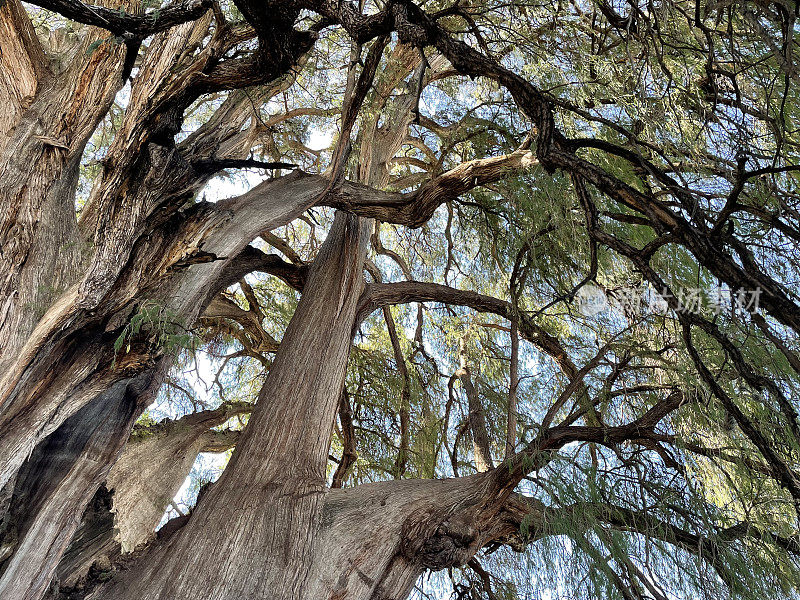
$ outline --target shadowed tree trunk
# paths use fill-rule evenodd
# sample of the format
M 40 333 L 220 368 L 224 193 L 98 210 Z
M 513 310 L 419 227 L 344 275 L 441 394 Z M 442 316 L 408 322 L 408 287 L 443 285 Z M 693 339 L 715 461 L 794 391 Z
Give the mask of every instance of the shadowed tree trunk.
M 107 393 L 99 396 L 67 420 L 36 449 L 26 462 L 15 481 L 12 509 L 7 516 L 13 536 L 18 540 L 14 553 L 4 566 L 0 587 L 4 597 L 31 599 L 40 597 L 48 585 L 56 564 L 67 547 L 78 524 L 75 514 L 82 511 L 104 479 L 134 421 L 144 408 L 142 400 L 151 398 L 146 389 L 152 384 L 148 376 L 131 381 L 118 383 Z
M 62 591 L 67 590 L 77 593 L 87 584 L 96 584 L 90 569 L 94 568 L 99 574 L 111 569 L 111 559 L 115 559 L 122 553 L 129 553 L 153 538 L 155 529 L 177 492 L 184 482 L 200 452 L 223 452 L 235 446 L 239 439 L 240 431 L 211 429 L 234 417 L 251 411 L 252 405 L 248 403 L 230 403 L 215 409 L 193 413 L 182 418 L 136 429 L 121 455 L 108 475 L 106 484 L 99 489 L 83 516 L 80 526 L 57 568 L 56 578 Z
M 29 400 L 53 412 L 36 411 L 16 397 L 11 410 L 7 411 L 9 427 L 7 434 L 0 438 L 0 445 L 11 448 L 4 456 L 7 472 L 12 473 L 14 464 L 22 458 L 26 445 L 49 433 L 54 419 L 77 409 L 95 397 L 100 404 L 110 393 L 97 394 L 101 389 L 126 390 L 129 382 L 139 377 L 155 378 L 163 366 L 158 349 L 140 345 L 114 363 L 114 341 L 124 329 L 110 335 L 99 331 L 95 323 L 78 329 L 72 336 L 46 349 L 46 353 L 62 351 L 63 360 L 58 371 L 46 368 L 48 364 L 43 358 L 35 362 L 25 378 L 15 388 L 15 392 L 26 394 Z M 299 188 L 289 184 L 282 202 L 280 193 L 270 196 L 271 206 L 265 207 L 257 201 L 264 198 L 256 194 L 254 204 L 248 211 L 247 202 L 240 204 L 237 213 L 245 219 L 242 223 L 227 218 L 225 205 L 221 203 L 202 217 L 222 225 L 213 236 L 205 241 L 207 249 L 218 249 L 220 256 L 234 256 L 246 245 L 240 231 L 252 228 L 252 238 L 265 228 L 271 228 L 270 218 L 283 219 L 302 210 L 320 189 L 314 183 L 301 179 Z M 162 312 L 178 322 L 192 322 L 210 297 L 210 291 L 226 285 L 224 265 L 209 263 L 182 269 L 162 283 L 161 291 L 166 297 L 177 300 L 176 304 L 156 303 L 167 312 Z M 64 511 L 62 522 L 48 529 L 49 533 L 37 532 L 35 543 L 38 548 L 44 543 L 44 534 L 70 537 L 78 523 L 74 515 Z M 100 461 L 90 461 L 85 468 L 99 471 L 83 481 L 89 484 L 82 496 L 85 506 L 111 466 Z M 20 555 L 20 570 L 30 565 L 30 578 L 39 578 L 40 569 Z M 83 426 L 89 429 L 86 435 L 92 435 L 98 421 L 90 418 L 83 421 Z M 120 446 L 132 424 L 132 419 L 121 432 Z M 55 553 L 48 564 L 50 574 L 58 561 Z M 146 406 L 148 398 L 143 397 L 137 405 L 139 413 Z M 0 590 L 11 580 L 1 579 Z M 43 381 L 48 383 L 42 392 Z M 148 252 L 158 252 L 155 247 Z M 111 391 L 112 396 L 121 392 Z M 291 178 L 280 182 L 289 183 Z
M 69 546 L 64 552 L 56 570 L 50 588 L 43 598 L 83 597 L 88 584 L 99 577 L 101 578 L 111 570 L 112 560 L 118 560 L 121 547 L 115 536 L 113 505 L 113 494 L 103 484 L 97 491 L 84 512 L 80 526 L 75 533 Z

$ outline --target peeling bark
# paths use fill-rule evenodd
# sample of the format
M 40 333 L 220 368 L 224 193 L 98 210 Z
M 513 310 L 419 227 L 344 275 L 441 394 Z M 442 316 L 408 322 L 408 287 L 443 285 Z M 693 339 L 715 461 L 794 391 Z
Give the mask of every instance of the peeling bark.
M 0 136 L 5 136 L 14 126 L 35 94 L 46 66 L 46 57 L 37 38 L 32 25 L 19 0 L 7 0 L 0 8 L 0 38 L 2 42 L 0 49 L 0 105 L 4 107 L 0 120 Z

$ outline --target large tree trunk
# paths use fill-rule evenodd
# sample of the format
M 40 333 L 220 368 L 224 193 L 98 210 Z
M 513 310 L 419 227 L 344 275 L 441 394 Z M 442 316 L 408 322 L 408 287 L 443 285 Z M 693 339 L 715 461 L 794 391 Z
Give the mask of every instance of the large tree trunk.
M 228 599 L 268 597 L 277 598 L 300 598 L 310 572 L 326 487 L 325 470 L 332 428 L 343 383 L 363 280 L 362 270 L 371 223 L 339 212 L 309 276 L 303 296 L 287 330 L 242 439 L 222 477 L 198 505 L 185 527 L 164 545 L 152 549 L 137 567 L 98 594 L 98 598 L 177 599 L 202 597 Z
M 214 227 L 228 220 L 229 214 L 203 220 L 212 212 L 196 206 L 184 223 L 180 210 L 214 171 L 197 172 L 170 140 L 169 132 L 180 126 L 183 109 L 204 91 L 191 86 L 197 77 L 174 68 L 186 62 L 210 25 L 207 18 L 180 27 L 170 36 L 157 36 L 141 64 L 121 130 L 103 165 L 103 174 L 82 214 L 82 232 L 76 222 L 73 191 L 84 145 L 109 107 L 122 82 L 124 46 L 107 43 L 89 52 L 91 42 L 108 36 L 89 28 L 82 43 L 68 47 L 70 54 L 62 58 L 70 70 L 43 75 L 30 107 L 24 110 L 8 137 L 0 138 L 0 176 L 3 180 L 0 246 L 4 279 L 0 284 L 0 483 L 5 485 L 34 447 L 70 416 L 116 382 L 155 366 L 153 348 L 140 348 L 112 374 L 113 342 L 140 302 L 170 275 L 174 281 L 185 273 L 174 264 L 190 257 Z M 226 245 L 226 260 L 246 245 L 252 238 Z M 213 141 L 213 134 L 205 131 L 194 137 L 200 143 Z M 93 245 L 91 257 L 82 258 L 80 251 L 89 242 Z M 213 51 L 196 59 L 203 66 Z M 183 300 L 197 301 L 196 294 Z
M 110 107 L 115 95 L 122 85 L 124 46 L 107 43 L 89 52 L 92 43 L 108 36 L 97 28 L 80 28 L 76 37 L 53 35 L 54 56 L 46 56 L 19 1 L 7 0 L 0 9 L 0 29 L 3 33 L 0 66 L 0 102 L 4 113 L 0 121 L 0 228 L 0 369 L 6 373 L 38 321 L 56 298 L 79 277 L 84 245 L 76 227 L 74 195 L 79 163 L 86 143 Z M 113 0 L 106 4 L 132 12 L 139 10 L 138 2 Z M 0 406 L 5 400 L 5 390 L 0 389 Z
M 155 530 L 172 500 L 185 480 L 200 452 L 223 452 L 236 445 L 241 431 L 212 429 L 234 417 L 251 411 L 252 403 L 229 403 L 218 408 L 190 414 L 182 418 L 136 429 L 108 475 L 106 484 L 99 489 L 83 516 L 80 526 L 58 565 L 54 590 L 57 597 L 78 595 L 98 582 L 111 567 L 111 561 L 142 546 L 153 539 Z
M 299 598 L 310 599 L 363 600 L 399 600 L 407 597 L 418 578 L 428 569 L 436 570 L 465 564 L 489 536 L 499 536 L 503 521 L 480 521 L 463 518 L 474 510 L 486 492 L 489 478 L 479 475 L 465 478 L 445 480 L 396 480 L 330 491 L 326 499 L 311 575 Z
M 143 246 L 119 285 L 126 297 L 142 292 L 133 282 L 145 285 L 160 280 L 164 311 L 180 322 L 191 324 L 217 291 L 234 281 L 228 281 L 228 265 L 259 232 L 289 221 L 312 203 L 321 189 L 317 180 L 287 177 L 267 184 L 271 194 L 259 188 L 252 194 L 213 206 L 199 205 L 192 218 L 183 217 L 186 234 L 174 241 L 175 231 L 168 222 L 150 233 L 148 246 Z M 114 341 L 119 336 L 130 313 L 128 308 L 118 315 L 118 326 L 109 325 L 108 321 L 114 314 L 57 336 L 55 341 L 48 343 L 14 388 L 13 401 L 0 416 L 0 462 L 8 481 L 35 445 L 58 429 L 58 422 L 93 402 L 102 403 L 105 398 L 138 378 L 157 379 L 164 366 L 157 348 L 135 342 L 130 353 L 115 358 Z M 78 525 L 81 512 L 105 477 L 118 449 L 127 438 L 132 424 L 132 419 L 117 434 L 114 447 L 107 452 L 107 463 L 91 459 L 83 468 L 94 470 L 93 476 L 75 479 L 75 485 L 88 484 L 76 497 L 75 512 L 60 511 L 47 517 L 55 522 L 45 531 L 39 531 L 30 543 L 38 546 L 51 544 L 50 536 L 65 536 L 66 544 Z M 191 246 L 202 242 L 207 250 L 226 259 L 173 269 L 172 264 L 193 251 Z M 25 557 L 28 552 L 36 554 L 36 547 L 23 544 L 20 537 L 15 556 L 22 570 L 31 566 L 30 578 L 38 577 L 36 562 Z M 88 429 L 80 435 L 94 436 L 99 421 L 87 419 L 75 423 Z M 49 556 L 45 571 L 51 574 L 60 557 L 55 553 Z M 136 403 L 140 412 L 147 403 L 141 399 Z M 74 454 L 74 461 L 88 460 L 79 454 Z M 58 541 L 57 547 L 63 551 L 65 546 Z
M 113 509 L 116 515 L 117 538 L 123 552 L 130 552 L 150 538 L 169 504 L 184 482 L 200 452 L 209 451 L 223 451 L 233 446 L 238 438 L 238 432 L 215 431 L 210 428 L 219 425 L 236 415 L 250 412 L 252 405 L 248 404 L 223 405 L 218 409 L 194 413 L 175 421 L 157 425 L 135 434 L 110 472 L 106 486 L 113 491 Z
M 43 470 L 36 463 L 44 460 L 37 447 L 53 449 L 64 443 L 60 430 L 68 420 L 73 440 L 106 440 L 108 447 L 85 452 L 76 444 L 63 454 L 59 472 L 36 492 L 41 500 L 4 516 L 0 535 L 0 559 L 6 559 L 0 593 L 49 576 L 78 524 L 79 516 L 105 476 L 146 397 L 131 399 L 140 382 L 158 380 L 168 361 L 161 358 L 165 350 L 141 337 L 128 340 L 130 351 L 120 356 L 114 344 L 145 300 L 154 301 L 175 327 L 189 327 L 217 291 L 228 284 L 228 266 L 258 233 L 290 221 L 316 199 L 318 182 L 282 181 L 273 197 L 246 197 L 212 206 L 201 202 L 182 213 L 185 204 L 217 169 L 192 163 L 196 151 L 229 158 L 248 152 L 240 126 L 247 116 L 234 99 L 224 105 L 222 126 L 200 129 L 177 148 L 171 138 L 180 127 L 183 111 L 198 95 L 233 84 L 262 83 L 288 70 L 290 64 L 238 73 L 225 70 L 215 79 L 213 67 L 228 48 L 216 39 L 203 52 L 193 53 L 208 31 L 210 16 L 181 26 L 166 36 L 156 36 L 141 63 L 122 128 L 103 165 L 103 174 L 82 216 L 82 232 L 75 218 L 74 193 L 82 151 L 123 83 L 137 49 L 126 52 L 126 44 L 93 44 L 108 37 L 107 31 L 79 27 L 78 36 L 52 36 L 48 55 L 44 53 L 18 0 L 9 0 L 0 6 L 0 29 L 9 36 L 0 42 L 0 97 L 9 101 L 8 111 L 0 122 L 0 205 L 0 394 L 0 489 L 22 499 L 32 478 L 16 475 L 21 467 L 35 473 Z M 91 418 L 91 405 L 111 407 L 121 394 L 136 407 L 132 414 L 122 407 L 106 421 L 119 428 L 114 436 L 103 430 L 106 422 Z M 34 512 L 50 505 L 61 507 L 47 514 L 48 527 L 28 527 L 39 518 Z M 141 5 L 111 0 L 107 3 L 129 15 L 142 10 Z M 71 495 L 56 482 L 69 469 L 82 475 L 71 477 Z M 280 193 L 288 182 L 306 189 Z M 307 45 L 292 47 L 295 59 L 307 49 Z M 274 93 L 287 85 L 284 79 L 265 94 Z M 87 240 L 94 241 L 91 256 L 86 256 Z M 29 592 L 36 597 L 38 583 Z
M 69 418 L 34 451 L 16 477 L 11 510 L 6 517 L 9 522 L 5 538 L 13 537 L 19 541 L 0 578 L 0 598 L 31 600 L 38 598 L 46 590 L 58 561 L 72 538 L 84 508 L 105 478 L 133 423 L 151 396 L 147 391 L 153 383 L 147 374 L 134 380 L 120 382 Z
M 305 576 L 288 597 L 284 591 L 269 593 L 254 587 L 252 598 L 270 598 L 358 600 L 400 600 L 407 597 L 418 578 L 427 571 L 465 565 L 477 551 L 491 541 L 506 542 L 518 547 L 521 518 L 527 518 L 532 533 L 545 525 L 539 514 L 520 503 L 508 503 L 496 495 L 496 479 L 486 473 L 468 477 L 444 480 L 397 480 L 324 491 L 312 496 L 322 500 L 322 508 L 316 518 L 290 523 L 290 527 L 313 528 L 311 554 L 302 557 Z M 253 543 L 252 552 L 263 554 L 259 562 L 269 562 L 273 571 L 238 571 L 230 564 L 241 565 L 233 548 L 233 553 L 225 556 L 224 568 L 203 572 L 197 587 L 208 586 L 204 599 L 230 598 L 225 591 L 234 580 L 267 578 L 280 580 L 296 573 L 299 565 L 284 554 L 292 547 L 282 543 L 260 546 L 265 537 L 257 531 L 232 528 L 208 538 L 197 536 L 189 562 L 202 560 L 200 548 L 204 551 L 227 537 L 234 540 L 238 550 Z M 160 576 L 158 560 L 168 560 L 185 531 L 180 529 L 161 540 L 156 540 L 139 562 L 121 566 L 114 583 L 90 598 L 133 598 L 149 585 L 135 585 L 142 577 Z M 272 523 L 276 503 L 267 500 L 264 486 L 248 487 L 250 494 L 261 491 L 262 499 L 251 497 L 249 510 L 262 512 L 259 525 Z M 285 503 L 295 505 L 297 517 L 311 518 L 302 494 L 286 493 Z M 169 593 L 158 594 L 165 583 L 162 578 L 148 593 L 145 598 L 188 598 L 174 586 Z M 169 576 L 182 582 L 188 573 L 173 564 Z M 212 583 L 219 577 L 229 578 L 227 586 L 215 587 Z M 175 527 L 180 527 L 186 519 L 174 519 Z M 191 516 L 185 528 L 189 528 L 195 516 Z M 109 574 L 98 572 L 99 580 Z M 271 538 L 281 533 L 272 531 Z M 89 586 L 97 584 L 97 577 Z
M 146 397 L 133 398 L 143 381 L 156 381 L 165 364 L 161 349 L 135 339 L 129 352 L 120 355 L 113 347 L 143 299 L 155 300 L 179 326 L 190 326 L 214 295 L 231 282 L 230 271 L 249 241 L 263 231 L 283 225 L 320 200 L 330 183 L 323 177 L 296 175 L 268 181 L 242 197 L 212 205 L 204 203 L 183 206 L 212 172 L 199 170 L 184 158 L 206 147 L 211 155 L 221 144 L 210 130 L 201 130 L 177 148 L 150 142 L 142 123 L 155 118 L 147 101 L 132 102 L 126 119 L 135 120 L 135 134 L 124 133 L 104 164 L 106 172 L 85 211 L 82 223 L 86 234 L 102 240 L 102 251 L 88 265 L 77 252 L 83 241 L 75 221 L 72 200 L 81 149 L 122 82 L 123 49 L 104 46 L 87 54 L 90 38 L 69 49 L 82 71 L 82 78 L 64 78 L 79 87 L 45 88 L 41 81 L 54 85 L 52 76 L 42 77 L 30 109 L 21 110 L 13 138 L 4 149 L 2 171 L 23 190 L 13 200 L 26 206 L 25 210 L 10 208 L 4 230 L 13 242 L 2 245 L 9 277 L 1 329 L 13 330 L 7 367 L 0 375 L 0 485 L 22 498 L 32 479 L 15 477 L 23 463 L 29 472 L 40 472 L 38 446 L 65 443 L 60 429 L 69 419 L 72 440 L 108 438 L 108 447 L 90 452 L 73 447 L 52 482 L 38 490 L 41 500 L 7 517 L 7 521 L 31 523 L 42 517 L 34 513 L 45 505 L 62 507 L 47 514 L 48 527 L 10 526 L 0 543 L 3 553 L 14 552 L 3 566 L 7 574 L 0 583 L 0 590 L 16 593 L 31 581 L 31 597 L 36 597 L 76 528 L 83 508 L 104 478 Z M 165 136 L 174 128 L 181 110 L 200 90 L 188 91 L 166 76 L 168 80 L 158 87 L 155 76 L 140 83 L 136 94 L 166 102 L 164 117 L 170 119 Z M 169 74 L 177 40 L 197 40 L 194 26 L 184 26 L 168 46 L 153 42 L 141 72 Z M 60 288 L 44 300 L 30 297 L 48 308 L 43 315 L 21 312 L 16 290 L 37 294 L 35 281 L 46 276 Z M 119 397 L 128 398 L 134 412 L 120 409 L 119 419 L 108 419 L 118 430 L 113 442 L 87 407 L 112 405 Z M 68 143 L 41 128 L 65 120 L 47 113 L 48 102 L 70 112 Z M 375 192 L 347 183 L 328 196 L 347 205 L 355 197 Z M 67 468 L 79 473 L 65 503 L 67 489 L 57 484 Z M 381 164 L 402 139 L 403 132 L 382 144 Z M 402 197 L 377 193 L 376 203 L 391 206 Z M 339 294 L 354 304 L 358 295 L 355 288 Z M 402 112 L 406 123 L 412 100 L 406 98 Z M 54 549 L 32 560 L 38 546 Z M 32 230 L 17 239 L 12 231 L 28 227 Z M 89 102 L 94 110 L 76 111 L 81 102 Z M 21 285 L 27 271 L 34 277 L 33 283 Z M 310 337 L 296 346 L 315 345 L 315 338 Z M 23 182 L 31 177 L 39 188 L 26 187 Z M 42 173 L 31 172 L 34 164 L 44 165 Z M 242 152 L 235 142 L 225 152 Z M 292 378 L 292 367 L 286 366 L 283 377 Z M 51 162 L 42 161 L 37 153 L 46 152 Z M 355 285 L 355 279 L 334 285 Z M 21 126 L 30 115 L 29 130 Z M 53 228 L 40 228 L 52 219 Z M 37 254 L 37 244 L 48 246 Z
M 501 529 L 515 529 L 498 519 L 491 493 L 492 480 L 488 477 L 440 482 L 399 481 L 339 491 L 326 490 L 324 470 L 352 332 L 357 320 L 362 281 L 361 270 L 369 224 L 340 213 L 304 287 L 301 302 L 283 339 L 256 408 L 228 467 L 218 483 L 204 496 L 185 525 L 164 542 L 156 542 L 137 563 L 91 597 L 95 598 L 180 599 L 201 596 L 216 599 L 249 597 L 290 598 L 384 599 L 405 597 L 424 570 L 464 564 L 489 539 L 496 539 Z M 361 139 L 362 159 L 367 165 L 359 175 L 363 183 L 379 186 L 386 183 L 388 161 L 403 141 L 415 100 L 411 90 L 395 107 L 402 123 L 377 144 Z M 415 67 L 419 55 L 410 52 L 408 69 Z M 377 98 L 382 107 L 388 98 Z

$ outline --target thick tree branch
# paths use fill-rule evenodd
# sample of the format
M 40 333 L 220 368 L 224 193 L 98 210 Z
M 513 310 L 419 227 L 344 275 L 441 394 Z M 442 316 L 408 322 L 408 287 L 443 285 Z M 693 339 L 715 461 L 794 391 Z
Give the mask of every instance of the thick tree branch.
M 264 315 L 251 301 L 252 294 L 248 299 L 250 306 L 249 310 L 244 310 L 227 295 L 220 294 L 213 299 L 201 317 L 201 322 L 209 327 L 215 332 L 228 332 L 239 341 L 247 352 L 259 356 L 264 353 L 272 353 L 277 352 L 280 343 L 263 328 Z M 219 319 L 225 319 L 236 322 L 242 329 L 233 326 L 227 328 L 225 323 L 220 323 Z
M 135 426 L 132 433 L 132 442 L 140 441 L 153 436 L 168 436 L 176 434 L 184 435 L 189 430 L 204 430 L 221 425 L 233 417 L 249 413 L 253 410 L 253 404 L 246 402 L 230 402 L 221 404 L 218 408 L 191 413 L 178 419 L 166 419 L 158 423 L 147 426 Z
M 308 275 L 309 265 L 305 264 L 299 265 L 286 262 L 275 254 L 269 254 L 248 244 L 240 253 L 226 263 L 217 284 L 219 288 L 224 289 L 240 280 L 244 275 L 254 272 L 263 272 L 277 277 L 296 290 L 302 291 L 304 285 Z
M 237 444 L 241 436 L 241 430 L 210 430 L 203 435 L 203 444 L 200 451 L 210 453 L 220 453 L 234 448 Z
M 180 24 L 200 18 L 212 5 L 211 0 L 187 0 L 170 4 L 162 8 L 156 9 L 142 15 L 130 14 L 122 10 L 116 10 L 100 6 L 86 4 L 78 0 L 33 0 L 31 3 L 42 8 L 56 12 L 72 20 L 88 25 L 100 27 L 118 35 L 128 34 L 141 39 Z
M 412 228 L 420 227 L 427 222 L 439 206 L 477 187 L 494 182 L 536 164 L 529 150 L 522 148 L 512 154 L 468 161 L 432 179 L 413 192 L 403 194 L 380 192 L 351 183 L 346 183 L 334 192 L 322 199 L 322 204 L 388 222 L 402 224 Z
M 0 5 L 0 38 L 2 45 L 0 52 L 0 104 L 4 107 L 0 116 L 0 135 L 7 135 L 36 92 L 41 78 L 46 73 L 47 63 L 46 58 L 29 18 L 19 0 L 7 0 Z
M 685 395 L 679 392 L 673 392 L 650 408 L 640 417 L 624 425 L 614 426 L 577 426 L 566 424 L 545 429 L 524 448 L 492 472 L 497 488 L 496 493 L 501 497 L 506 497 L 526 473 L 539 470 L 549 463 L 556 451 L 573 442 L 592 442 L 602 446 L 614 447 L 625 441 L 650 440 L 656 438 L 655 428 L 661 420 L 681 406 L 685 401 Z
M 264 161 L 253 159 L 217 158 L 195 158 L 191 160 L 192 167 L 200 173 L 213 174 L 226 169 L 246 169 L 250 168 L 266 170 L 287 169 L 293 170 L 299 166 L 293 163 Z
M 189 522 L 170 540 L 169 549 L 155 548 L 143 558 L 137 570 L 117 579 L 102 591 L 99 598 L 116 598 L 121 592 L 145 595 L 159 594 L 163 589 L 174 589 L 176 596 L 217 595 L 231 598 L 250 595 L 290 598 L 307 576 L 313 562 L 314 540 L 325 496 L 325 473 L 333 423 L 344 381 L 358 299 L 363 287 L 363 265 L 366 253 L 369 225 L 350 215 L 338 213 L 309 275 L 308 290 L 302 295 L 236 451 L 221 479 L 198 506 Z M 210 523 L 219 528 L 219 544 L 212 546 L 198 560 L 197 541 L 208 538 Z M 203 575 L 223 562 L 227 564 L 229 576 L 221 577 L 210 591 Z M 232 529 L 249 532 L 244 549 L 237 538 L 226 534 Z M 278 511 L 269 515 L 262 510 L 265 502 Z M 264 527 L 265 517 L 282 524 Z M 261 491 L 257 499 L 252 495 L 254 481 Z M 175 573 L 181 573 L 179 589 L 170 587 L 176 582 Z M 264 552 L 264 548 L 281 548 L 279 552 Z
M 466 290 L 462 290 L 439 284 L 415 281 L 392 283 L 373 283 L 368 285 L 360 301 L 359 314 L 359 323 L 377 308 L 389 304 L 433 301 L 445 304 L 469 307 L 477 311 L 496 314 L 506 319 L 518 318 L 520 334 L 554 359 L 567 377 L 574 378 L 578 370 L 559 341 L 522 312 L 517 317 L 510 303 L 499 299 Z

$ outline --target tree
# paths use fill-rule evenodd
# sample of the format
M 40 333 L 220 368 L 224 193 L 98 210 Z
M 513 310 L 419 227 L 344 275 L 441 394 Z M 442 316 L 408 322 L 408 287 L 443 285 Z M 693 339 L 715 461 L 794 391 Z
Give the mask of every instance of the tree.
M 373 2 L 194 0 L 164 4 L 109 0 L 92 6 L 76 0 L 4 0 L 0 6 L 0 198 L 0 598 L 404 599 L 415 589 L 462 598 L 527 597 L 534 592 L 566 597 L 796 597 L 800 579 L 799 270 L 797 11 L 788 3 L 606 2 Z M 220 478 L 200 485 L 195 504 L 153 534 L 200 452 L 233 449 Z M 207 199 L 240 175 L 231 198 Z M 214 391 L 199 397 L 197 376 L 212 379 Z M 332 134 L 327 149 L 311 142 Z

